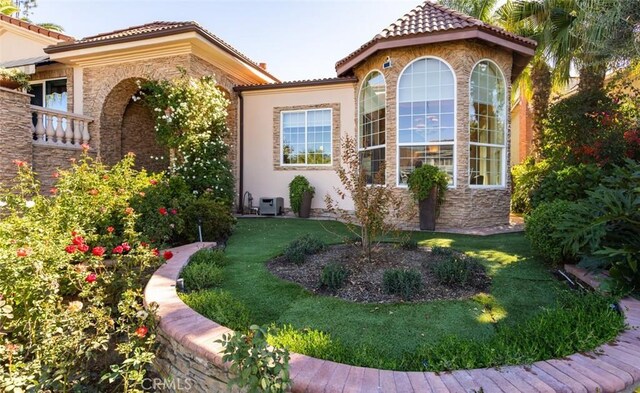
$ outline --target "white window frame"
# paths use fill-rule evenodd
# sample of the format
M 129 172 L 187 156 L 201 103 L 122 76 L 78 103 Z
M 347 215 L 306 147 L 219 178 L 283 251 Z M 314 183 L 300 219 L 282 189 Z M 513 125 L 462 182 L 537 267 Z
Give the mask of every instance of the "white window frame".
M 279 151 L 280 159 L 280 165 L 284 167 L 331 167 L 333 164 L 333 133 L 334 129 L 333 120 L 333 108 L 318 107 L 320 108 L 314 108 L 295 110 L 284 110 L 280 112 L 280 147 Z M 326 164 L 292 163 L 285 163 L 283 154 L 284 144 L 284 115 L 288 113 L 305 113 L 305 160 L 307 159 L 306 152 L 308 144 L 308 118 L 307 113 L 311 111 L 329 111 L 330 119 L 330 147 L 329 145 L 330 162 Z
M 472 105 L 471 79 L 476 68 L 480 63 L 485 62 L 493 64 L 498 71 L 504 87 L 505 92 L 504 107 L 504 117 L 503 144 L 499 145 L 486 143 L 472 142 L 470 138 L 467 149 L 469 157 L 468 158 L 468 172 L 469 176 L 468 183 L 469 187 L 475 189 L 506 189 L 506 157 L 508 134 L 507 134 L 510 110 L 508 112 L 508 90 L 504 74 L 500 66 L 495 61 L 485 58 L 476 62 L 471 69 L 468 82 L 469 88 L 469 112 Z M 501 184 L 499 185 L 485 185 L 471 184 L 471 155 L 470 149 L 473 144 L 473 146 L 486 147 L 501 148 L 501 164 L 502 169 L 500 174 Z M 469 136 L 471 132 L 471 124 L 470 111 L 467 115 L 469 124 L 468 128 Z
M 388 119 L 386 107 L 387 105 L 387 83 L 386 79 L 384 75 L 379 69 L 373 69 L 366 74 L 360 87 L 358 93 L 357 105 L 358 111 L 357 116 L 358 120 L 357 127 L 357 141 L 358 153 L 362 152 L 374 150 L 384 148 L 385 154 L 384 160 L 385 164 L 385 185 L 387 180 L 386 171 L 386 142 L 388 137 L 387 126 L 387 121 Z M 361 125 L 362 118 L 361 113 L 360 102 L 365 83 L 370 75 L 375 72 L 382 76 L 384 83 L 385 105 L 385 142 L 384 144 L 372 146 L 364 148 L 361 145 Z M 382 184 L 377 184 L 373 183 L 367 185 L 380 185 Z
M 66 77 L 56 77 L 58 78 L 43 79 L 35 80 L 31 80 L 29 81 L 29 85 L 33 85 L 42 84 L 43 87 L 42 92 L 42 96 L 43 108 L 45 108 L 50 109 L 47 107 L 43 105 L 46 105 L 46 82 L 64 80 L 66 81 L 65 85 L 67 86 L 67 100 L 68 100 L 69 95 L 69 91 L 68 78 Z M 69 102 L 67 101 L 67 106 L 64 111 L 69 113 Z
M 423 146 L 449 146 L 453 144 L 453 180 L 447 189 L 453 189 L 457 188 L 457 136 L 458 128 L 457 83 L 457 76 L 453 67 L 445 60 L 436 56 L 423 56 L 414 59 L 405 66 L 398 75 L 396 90 L 396 175 L 396 187 L 403 188 L 408 188 L 408 185 L 400 183 L 399 169 L 400 167 L 400 147 Z M 424 59 L 434 59 L 440 61 L 448 67 L 453 76 L 453 89 L 454 93 L 453 98 L 454 106 L 453 110 L 454 116 L 454 124 L 453 128 L 454 136 L 453 142 L 433 142 L 424 144 L 406 143 L 399 143 L 399 137 L 400 113 L 399 109 L 400 105 L 399 95 L 400 83 L 402 77 L 407 68 L 415 62 Z

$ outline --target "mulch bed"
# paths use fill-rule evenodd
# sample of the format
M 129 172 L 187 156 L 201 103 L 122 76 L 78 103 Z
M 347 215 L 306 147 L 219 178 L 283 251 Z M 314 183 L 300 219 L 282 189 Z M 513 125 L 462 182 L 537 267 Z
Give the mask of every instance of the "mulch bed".
M 381 244 L 374 250 L 372 262 L 368 262 L 363 256 L 360 248 L 350 244 L 342 244 L 329 247 L 318 254 L 307 256 L 303 264 L 299 265 L 288 262 L 282 255 L 266 263 L 268 270 L 278 277 L 296 283 L 317 294 L 337 297 L 346 300 L 361 303 L 386 303 L 403 302 L 402 297 L 385 293 L 382 282 L 384 271 L 388 269 L 415 269 L 422 274 L 423 289 L 410 302 L 437 300 L 467 299 L 481 292 L 486 292 L 490 285 L 490 279 L 482 269 L 475 270 L 467 284 L 463 287 L 449 286 L 440 284 L 432 271 L 433 265 L 448 260 L 450 256 L 433 254 L 430 249 L 422 248 L 415 250 L 406 250 L 390 244 Z M 343 287 L 333 292 L 321 286 L 320 279 L 323 267 L 332 262 L 341 264 L 349 270 L 349 275 Z

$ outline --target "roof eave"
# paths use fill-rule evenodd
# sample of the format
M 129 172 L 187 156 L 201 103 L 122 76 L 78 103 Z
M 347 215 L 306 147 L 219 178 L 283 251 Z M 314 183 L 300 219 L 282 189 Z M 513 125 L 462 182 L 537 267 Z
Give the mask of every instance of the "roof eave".
M 355 84 L 358 80 L 354 77 L 344 77 L 340 78 L 326 79 L 323 80 L 307 81 L 285 82 L 259 85 L 245 85 L 235 86 L 233 90 L 237 92 L 279 89 L 306 87 L 312 87 L 332 85 L 343 84 Z
M 44 48 L 44 52 L 48 54 L 59 53 L 69 51 L 111 45 L 121 43 L 125 43 L 138 41 L 155 38 L 159 38 L 184 33 L 196 32 L 210 43 L 214 45 L 233 57 L 247 64 L 261 73 L 274 80 L 279 81 L 279 79 L 269 73 L 258 65 L 247 59 L 240 56 L 205 30 L 196 25 L 185 25 L 163 30 L 149 32 L 133 35 L 86 42 L 72 43 L 62 43 Z
M 347 60 L 338 62 L 336 66 L 336 71 L 339 76 L 346 76 L 352 74 L 353 68 L 375 53 L 381 50 L 428 44 L 474 39 L 486 41 L 517 53 L 528 60 L 535 54 L 535 45 L 528 45 L 524 43 L 520 43 L 503 37 L 496 32 L 482 30 L 477 27 L 470 27 L 472 28 L 460 29 L 451 31 L 433 32 L 416 35 L 388 38 L 384 38 L 372 41 L 369 45 L 361 49 L 359 53 Z

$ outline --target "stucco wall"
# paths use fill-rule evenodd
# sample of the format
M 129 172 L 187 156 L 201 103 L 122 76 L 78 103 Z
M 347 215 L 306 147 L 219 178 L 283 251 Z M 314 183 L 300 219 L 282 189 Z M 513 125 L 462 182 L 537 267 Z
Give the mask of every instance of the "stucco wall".
M 275 159 L 280 154 L 279 139 L 277 124 L 280 110 L 298 108 L 332 108 L 339 110 L 339 119 L 340 135 L 355 136 L 355 122 L 354 89 L 352 84 L 341 84 L 329 86 L 283 89 L 276 89 L 265 91 L 248 91 L 243 93 L 244 101 L 244 167 L 243 190 L 252 193 L 255 206 L 261 197 L 283 197 L 285 207 L 289 209 L 288 185 L 295 175 L 304 175 L 315 188 L 316 192 L 312 204 L 312 209 L 325 209 L 324 197 L 327 193 L 336 198 L 334 187 L 339 186 L 340 182 L 334 170 L 340 157 L 340 141 L 333 137 L 333 166 L 308 168 L 300 167 L 289 167 L 284 171 Z M 353 210 L 352 200 L 341 200 L 339 205 L 344 209 Z
M 56 40 L 42 36 L 36 39 L 27 31 L 18 35 L 15 31 L 6 31 L 2 34 L 0 34 L 0 62 L 36 57 L 44 55 L 43 48 L 56 42 Z
M 462 41 L 386 50 L 373 55 L 355 69 L 355 75 L 361 82 L 371 70 L 378 70 L 384 75 L 387 87 L 386 122 L 386 177 L 388 185 L 395 188 L 404 200 L 411 201 L 407 188 L 396 188 L 397 176 L 397 155 L 396 99 L 398 80 L 402 71 L 409 63 L 418 58 L 429 56 L 440 58 L 450 65 L 453 70 L 456 82 L 456 140 L 455 144 L 456 170 L 456 187 L 449 189 L 437 224 L 439 228 L 483 227 L 509 223 L 510 178 L 508 169 L 506 173 L 506 184 L 502 187 L 477 189 L 469 187 L 469 78 L 475 64 L 480 60 L 487 59 L 494 61 L 500 68 L 504 75 L 507 86 L 506 98 L 509 98 L 512 58 L 508 52 L 470 41 Z M 405 224 L 417 226 L 418 220 L 416 203 L 408 203 L 407 207 L 414 212 Z M 509 165 L 509 133 L 507 132 L 505 166 Z M 386 69 L 381 68 L 387 57 L 391 58 L 392 66 Z M 357 102 L 358 85 L 353 98 Z

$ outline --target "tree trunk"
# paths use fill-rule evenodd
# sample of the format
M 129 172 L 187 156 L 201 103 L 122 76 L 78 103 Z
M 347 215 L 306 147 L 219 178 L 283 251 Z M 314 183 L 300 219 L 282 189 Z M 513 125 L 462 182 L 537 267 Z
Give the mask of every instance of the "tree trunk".
M 532 129 L 533 153 L 537 160 L 542 157 L 542 148 L 544 145 L 544 123 L 547 118 L 548 114 L 549 99 L 551 91 L 551 72 L 548 65 L 543 59 L 538 59 L 532 66 L 531 72 L 532 88 L 532 102 L 533 118 Z
M 580 79 L 579 83 L 578 88 L 580 92 L 594 91 L 602 89 L 604 87 L 604 83 L 606 71 L 606 69 L 601 63 L 595 62 L 595 63 L 583 66 L 580 70 Z

